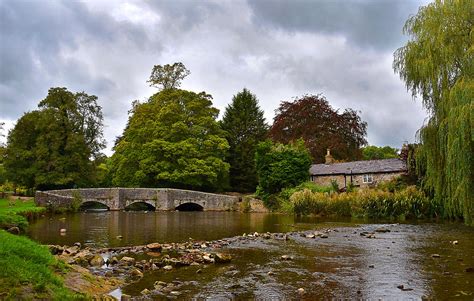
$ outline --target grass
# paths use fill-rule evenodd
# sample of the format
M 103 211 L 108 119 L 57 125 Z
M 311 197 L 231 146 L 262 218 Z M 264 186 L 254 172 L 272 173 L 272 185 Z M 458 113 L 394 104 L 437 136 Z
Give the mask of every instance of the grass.
M 64 286 L 62 279 L 58 274 L 66 272 L 66 265 L 51 255 L 48 248 L 37 243 L 25 237 L 17 236 L 0 229 L 0 299 L 33 299 L 62 300 L 83 299 L 83 296 L 73 293 Z M 44 212 L 45 208 L 36 206 L 33 200 L 14 200 L 0 199 L 0 228 L 7 229 L 15 226 L 19 227 L 21 231 L 25 231 L 28 225 L 28 218 L 32 218 Z
M 47 247 L 38 244 L 25 237 L 13 235 L 0 229 L 0 299 L 35 299 L 62 300 L 83 299 L 83 296 L 74 293 L 65 288 L 62 279 L 58 274 L 66 272 L 66 265 L 53 257 L 50 253 Z
M 7 229 L 14 226 L 18 227 L 21 231 L 25 231 L 28 225 L 28 220 L 37 216 L 43 213 L 46 209 L 43 207 L 37 207 L 32 199 L 26 200 L 14 200 L 0 199 L 0 229 Z

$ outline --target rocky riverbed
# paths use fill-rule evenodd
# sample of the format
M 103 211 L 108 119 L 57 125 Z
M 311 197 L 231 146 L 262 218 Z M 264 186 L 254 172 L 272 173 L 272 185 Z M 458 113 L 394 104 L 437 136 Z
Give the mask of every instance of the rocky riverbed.
M 50 246 L 51 252 L 64 261 L 88 270 L 94 276 L 116 283 L 116 290 L 109 286 L 109 294 L 118 299 L 156 300 L 175 299 L 260 299 L 264 298 L 281 299 L 359 298 L 395 298 L 436 299 L 448 297 L 472 300 L 474 292 L 472 288 L 474 281 L 472 250 L 474 243 L 474 234 L 467 228 L 455 238 L 450 231 L 439 232 L 435 242 L 430 236 L 439 225 L 369 224 L 355 227 L 322 228 L 311 230 L 282 233 L 254 233 L 212 241 L 199 241 L 191 239 L 180 243 L 164 243 L 156 242 L 145 245 L 113 248 L 96 248 L 82 247 L 79 243 L 72 246 Z

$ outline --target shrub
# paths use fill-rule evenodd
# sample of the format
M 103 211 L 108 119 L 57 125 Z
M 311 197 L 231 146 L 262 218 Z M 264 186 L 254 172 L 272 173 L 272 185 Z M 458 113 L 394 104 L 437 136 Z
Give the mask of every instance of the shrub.
M 79 191 L 78 190 L 74 190 L 72 193 L 73 200 L 72 201 L 69 206 L 69 210 L 73 212 L 77 212 L 79 209 L 82 203 L 82 198 Z
M 414 186 L 410 186 L 403 190 L 392 193 L 387 191 L 377 190 L 362 190 L 355 192 L 333 193 L 312 192 L 311 190 L 307 189 L 295 192 L 290 196 L 290 201 L 293 205 L 294 213 L 300 215 L 313 214 L 327 216 L 325 215 L 347 216 L 377 218 L 391 218 L 396 217 L 405 218 L 423 218 L 435 216 L 439 212 L 439 208 L 435 207 L 424 194 Z
M 270 194 L 280 193 L 282 189 L 287 188 L 294 187 L 305 181 L 309 178 L 309 170 L 311 163 L 311 157 L 302 140 L 299 140 L 292 144 L 286 145 L 272 142 L 268 140 L 260 143 L 257 147 L 255 158 L 258 179 L 259 183 L 257 191 Z

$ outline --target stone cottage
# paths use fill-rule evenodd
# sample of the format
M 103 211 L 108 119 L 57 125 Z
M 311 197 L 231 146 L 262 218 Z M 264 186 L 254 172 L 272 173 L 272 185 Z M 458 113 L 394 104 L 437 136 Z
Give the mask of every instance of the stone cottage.
M 311 181 L 322 186 L 329 186 L 334 179 L 338 184 L 339 188 L 345 188 L 351 183 L 357 187 L 372 187 L 382 182 L 387 181 L 404 174 L 407 172 L 406 162 L 397 158 L 389 159 L 358 161 L 339 163 L 335 163 L 328 148 L 326 159 L 326 163 L 322 164 L 315 164 L 311 166 L 310 173 Z

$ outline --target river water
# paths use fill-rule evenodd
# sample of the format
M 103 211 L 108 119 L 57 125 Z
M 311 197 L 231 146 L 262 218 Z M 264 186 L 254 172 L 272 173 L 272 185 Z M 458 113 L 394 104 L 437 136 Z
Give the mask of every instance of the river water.
M 29 226 L 29 236 L 42 243 L 68 245 L 78 242 L 93 247 L 112 247 L 138 245 L 154 242 L 184 242 L 191 238 L 195 240 L 214 240 L 256 232 L 287 232 L 290 240 L 256 239 L 237 241 L 224 249 L 233 257 L 231 264 L 200 266 L 187 266 L 167 272 L 160 270 L 146 272 L 142 280 L 123 286 L 119 292 L 138 297 L 144 288 L 151 290 L 156 280 L 179 285 L 179 296 L 155 295 L 154 299 L 200 299 L 222 300 L 263 299 L 268 300 L 299 299 L 311 300 L 340 298 L 357 299 L 407 299 L 474 300 L 474 229 L 457 223 L 386 223 L 358 220 L 333 220 L 313 218 L 299 218 L 285 215 L 269 214 L 247 214 L 232 212 L 108 212 L 80 213 L 65 215 L 55 215 L 37 220 Z M 300 232 L 310 230 L 327 231 L 328 238 L 306 238 Z M 386 233 L 376 233 L 374 238 L 368 238 L 360 233 L 375 231 L 381 227 L 391 230 Z M 281 255 L 290 255 L 294 260 L 282 260 Z M 66 235 L 60 235 L 60 229 L 66 229 Z

